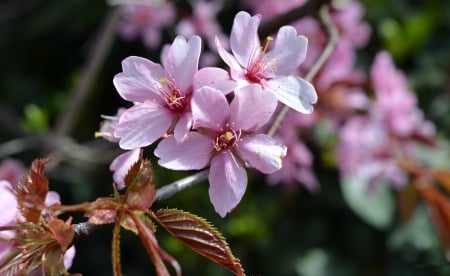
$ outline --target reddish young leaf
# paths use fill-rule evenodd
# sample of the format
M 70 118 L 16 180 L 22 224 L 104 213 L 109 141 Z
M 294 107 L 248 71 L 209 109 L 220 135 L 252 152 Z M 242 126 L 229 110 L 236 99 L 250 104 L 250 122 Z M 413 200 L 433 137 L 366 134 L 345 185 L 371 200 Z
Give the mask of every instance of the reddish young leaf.
M 97 225 L 108 224 L 113 223 L 117 215 L 117 211 L 120 207 L 120 203 L 119 205 L 114 199 L 110 198 L 99 198 L 94 201 L 91 205 L 92 210 L 86 212 L 84 216 L 89 217 L 89 222 Z
M 450 199 L 446 196 L 442 194 L 439 190 L 434 187 L 430 185 L 422 185 L 419 187 L 419 191 L 430 211 L 432 220 L 439 234 L 443 244 L 448 252 L 450 249 Z
M 147 224 L 147 223 L 134 213 L 130 211 L 126 213 L 134 222 L 138 230 L 139 236 L 143 245 L 146 249 L 151 258 L 156 270 L 158 276 L 168 276 L 170 275 L 163 261 L 164 260 L 170 263 L 176 272 L 177 276 L 181 276 L 181 269 L 177 261 L 166 252 L 159 246 L 151 228 Z
M 236 275 L 244 275 L 244 271 L 240 263 L 240 260 L 234 257 L 227 243 L 221 234 L 212 226 L 202 218 L 199 217 L 184 211 L 173 209 L 160 209 L 155 214 L 158 221 L 166 230 L 196 252 L 212 261 L 217 263 L 231 271 Z
M 127 191 L 124 197 L 127 204 L 132 207 L 143 210 L 150 208 L 154 201 L 156 193 L 156 190 L 153 184 L 153 173 L 151 164 L 149 160 L 144 159 L 139 161 L 134 165 L 125 178 L 125 181 L 130 183 L 127 186 Z M 137 173 L 135 167 L 139 165 Z M 131 181 L 130 179 L 134 179 Z
M 71 219 L 70 219 L 66 222 L 60 219 L 51 219 L 48 223 L 48 227 L 52 233 L 53 234 L 53 238 L 60 244 L 61 248 L 61 249 L 64 253 L 67 249 L 72 243 L 74 236 L 75 232 L 75 228 L 74 227 L 71 223 Z
M 446 170 L 440 169 L 436 170 L 435 169 L 432 173 L 435 180 L 444 188 L 449 192 L 450 192 L 450 172 Z
M 41 215 L 41 211 L 44 206 L 45 199 L 48 192 L 48 182 L 47 178 L 43 175 L 43 171 L 45 166 L 51 159 L 37 159 L 33 161 L 31 168 L 29 172 L 25 177 L 21 179 L 16 189 L 16 194 L 18 205 L 19 210 L 21 214 L 27 222 L 37 223 Z

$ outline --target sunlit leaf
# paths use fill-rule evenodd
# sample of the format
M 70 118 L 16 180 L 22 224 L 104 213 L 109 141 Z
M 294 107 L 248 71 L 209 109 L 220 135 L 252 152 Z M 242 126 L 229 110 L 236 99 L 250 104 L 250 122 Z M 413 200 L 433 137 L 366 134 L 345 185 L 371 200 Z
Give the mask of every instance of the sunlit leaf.
M 226 268 L 237 275 L 245 275 L 239 259 L 235 258 L 223 236 L 210 224 L 204 220 L 204 219 L 184 211 L 173 209 L 160 209 L 155 214 L 160 224 L 170 233 L 196 252 L 212 261 L 217 263 Z
M 43 171 L 45 166 L 51 159 L 37 159 L 33 161 L 31 168 L 29 172 L 19 183 L 16 190 L 17 201 L 19 206 L 19 210 L 21 214 L 27 222 L 37 223 L 41 216 L 41 212 L 44 206 L 46 196 L 48 192 L 48 182 L 47 178 L 43 175 Z
M 379 229 L 385 229 L 389 227 L 392 221 L 395 211 L 395 204 L 394 197 L 391 190 L 389 188 L 385 183 L 380 183 L 370 191 L 366 181 L 358 181 L 352 178 L 347 178 L 342 180 L 341 187 L 344 199 L 348 204 L 349 206 L 358 216 L 371 225 Z

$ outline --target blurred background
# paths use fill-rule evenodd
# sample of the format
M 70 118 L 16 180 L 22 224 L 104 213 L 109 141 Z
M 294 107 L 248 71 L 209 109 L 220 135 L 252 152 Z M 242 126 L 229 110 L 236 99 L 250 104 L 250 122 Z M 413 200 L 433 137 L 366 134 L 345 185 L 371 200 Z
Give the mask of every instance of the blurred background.
M 51 189 L 60 193 L 64 205 L 94 200 L 112 193 L 112 178 L 108 165 L 121 151 L 116 144 L 94 137 L 102 120 L 101 115 L 114 115 L 119 107 L 127 107 L 131 104 L 120 98 L 112 83 L 113 76 L 121 71 L 121 61 L 132 54 L 158 62 L 162 44 L 171 42 L 177 33 L 176 24 L 193 13 L 195 2 L 171 1 L 175 11 L 173 21 L 161 26 L 160 37 L 153 43 L 123 32 L 121 22 L 125 13 L 117 2 L 70 0 L 3 0 L 0 7 L 0 160 L 11 158 L 19 160 L 27 167 L 33 159 L 48 156 L 55 158 L 47 171 Z M 249 185 L 243 199 L 236 209 L 224 219 L 216 214 L 209 201 L 206 182 L 187 189 L 156 206 L 182 209 L 206 218 L 225 236 L 236 257 L 240 258 L 247 275 L 450 275 L 450 265 L 446 258 L 445 251 L 424 206 L 418 205 L 411 219 L 405 222 L 395 212 L 393 222 L 381 229 L 370 224 L 352 210 L 342 195 L 339 172 L 329 160 L 330 149 L 308 144 L 314 156 L 314 171 L 320 187 L 313 192 L 300 185 L 268 185 L 265 176 L 249 170 Z M 447 142 L 450 132 L 450 5 L 448 1 L 365 0 L 360 2 L 366 8 L 362 18 L 372 29 L 367 46 L 358 49 L 356 66 L 366 75 L 375 54 L 381 49 L 389 50 L 397 67 L 404 71 L 426 117 L 435 123 L 440 138 Z M 77 253 L 70 271 L 90 275 L 111 275 L 110 247 L 112 227 L 106 226 L 75 246 Z M 185 275 L 231 275 L 228 271 L 194 253 L 170 236 L 160 227 L 157 232 L 160 245 L 179 261 Z M 154 268 L 138 237 L 123 230 L 121 243 L 123 275 L 154 275 Z M 229 34 L 234 15 L 241 9 L 250 10 L 251 5 L 244 6 L 238 1 L 222 2 L 215 18 L 224 33 Z M 158 188 L 190 174 L 169 171 L 155 166 L 155 182 Z M 440 160 L 450 168 L 449 153 L 444 151 Z M 148 158 L 154 159 L 150 148 L 144 152 Z M 83 218 L 75 214 L 75 221 L 82 222 Z

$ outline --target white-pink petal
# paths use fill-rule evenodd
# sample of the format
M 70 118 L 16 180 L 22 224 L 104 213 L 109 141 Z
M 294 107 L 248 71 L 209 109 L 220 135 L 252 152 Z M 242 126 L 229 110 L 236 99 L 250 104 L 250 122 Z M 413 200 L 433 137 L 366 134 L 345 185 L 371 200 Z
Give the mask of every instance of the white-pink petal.
M 196 128 L 202 127 L 218 131 L 224 124 L 228 118 L 230 108 L 226 98 L 224 94 L 220 91 L 216 89 L 209 87 L 205 86 L 195 91 L 191 100 L 191 107 L 193 119 L 193 127 Z
M 263 173 L 269 174 L 274 172 L 278 170 L 282 167 L 282 159 L 286 156 L 287 150 L 286 146 L 279 143 L 271 137 L 267 135 L 263 134 L 256 134 L 258 135 L 244 136 L 236 148 L 241 158 L 247 162 L 253 167 Z
M 164 61 L 164 68 L 167 72 L 168 78 L 174 79 L 179 89 L 180 89 L 183 95 L 192 86 L 194 74 L 198 71 L 198 65 L 201 48 L 201 41 L 200 37 L 196 36 L 191 37 L 187 42 L 183 36 L 177 36 L 168 51 L 167 57 Z
M 113 179 L 116 184 L 118 189 L 121 190 L 125 188 L 125 184 L 124 179 L 132 165 L 138 161 L 140 157 L 141 153 L 141 148 L 136 148 L 136 149 L 122 153 L 113 160 L 108 169 L 113 172 Z
M 317 103 L 317 94 L 312 84 L 299 77 L 295 76 L 286 76 L 274 79 L 268 81 L 265 90 L 270 91 L 276 95 L 279 101 L 283 103 L 293 109 L 301 113 L 307 114 L 311 114 L 313 112 L 313 108 L 312 104 Z
M 278 102 L 276 96 L 272 93 L 262 90 L 261 86 L 256 84 L 251 84 L 235 90 L 235 96 L 230 106 L 230 117 L 229 122 L 234 124 L 235 127 L 250 132 L 257 130 L 269 121 L 276 108 Z
M 236 86 L 236 82 L 230 79 L 228 72 L 220 68 L 216 67 L 207 67 L 201 69 L 195 74 L 194 79 L 194 91 L 204 86 L 208 86 L 216 89 L 226 94 L 232 91 Z
M 260 43 L 257 30 L 260 22 L 260 15 L 251 16 L 246 12 L 242 11 L 237 13 L 234 20 L 230 37 L 230 45 L 232 52 L 242 67 L 246 68 L 249 63 L 249 61 L 255 58 L 259 55 L 261 51 L 260 47 Z
M 226 64 L 230 67 L 231 71 L 241 71 L 243 70 L 242 67 L 234 56 L 227 51 L 221 44 L 219 39 L 216 35 L 215 40 L 215 44 L 216 44 L 219 55 Z
M 161 137 L 169 128 L 173 119 L 173 114 L 168 110 L 154 101 L 148 101 L 131 107 L 120 116 L 119 122 L 114 133 L 115 136 L 120 138 L 119 145 L 122 149 L 133 149 L 147 146 L 151 144 Z
M 174 136 L 177 141 L 181 141 L 185 139 L 187 136 L 192 126 L 192 113 L 190 112 L 184 112 L 178 120 L 175 126 L 174 132 Z
M 278 32 L 275 42 L 274 48 L 265 54 L 264 59 L 269 68 L 276 68 L 276 74 L 280 76 L 290 74 L 296 70 L 301 64 L 304 60 L 306 56 L 308 41 L 306 37 L 297 35 L 297 32 L 295 28 L 291 26 L 283 26 Z
M 210 186 L 209 189 L 209 193 L 210 199 L 216 211 L 221 217 L 225 217 L 231 210 L 235 208 L 242 198 L 245 192 L 247 184 L 247 175 L 244 166 L 235 157 L 231 152 L 219 152 L 211 161 L 210 172 L 208 177 Z
M 197 170 L 206 167 L 210 160 L 213 149 L 212 139 L 208 136 L 195 132 L 190 132 L 186 138 L 181 142 L 177 142 L 175 138 L 172 136 L 167 137 L 160 142 L 154 152 L 155 156 L 159 157 L 158 164 L 163 167 L 174 170 Z
M 124 72 L 119 73 L 114 77 L 113 82 L 118 92 L 123 99 L 134 102 L 143 102 L 150 99 L 157 99 L 160 89 L 160 79 L 164 77 L 165 75 L 164 71 L 160 65 L 144 58 L 134 56 L 130 56 L 122 61 L 122 71 Z

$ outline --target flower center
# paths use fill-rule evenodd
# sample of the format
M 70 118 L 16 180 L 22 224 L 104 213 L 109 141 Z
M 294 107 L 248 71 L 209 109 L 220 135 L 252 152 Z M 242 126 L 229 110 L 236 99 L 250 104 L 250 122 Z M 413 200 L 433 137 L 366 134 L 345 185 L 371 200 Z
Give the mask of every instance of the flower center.
M 228 123 L 225 128 L 226 129 L 221 129 L 217 134 L 213 141 L 214 147 L 216 151 L 221 152 L 230 150 L 230 149 L 236 145 L 239 140 L 241 133 L 240 129 L 237 131 L 231 127 L 230 127 Z
M 184 112 L 186 109 L 188 102 L 185 95 L 181 95 L 180 89 L 177 86 L 174 80 L 167 80 L 166 78 L 162 78 L 160 81 L 163 87 L 160 92 L 164 101 L 169 109 L 175 112 Z
M 266 53 L 269 45 L 273 38 L 269 36 L 266 40 L 264 47 L 261 47 L 261 50 L 253 53 L 250 59 L 244 76 L 250 83 L 254 83 L 263 84 L 263 80 L 267 78 L 267 70 L 270 69 L 267 63 L 263 61 L 264 54 Z

